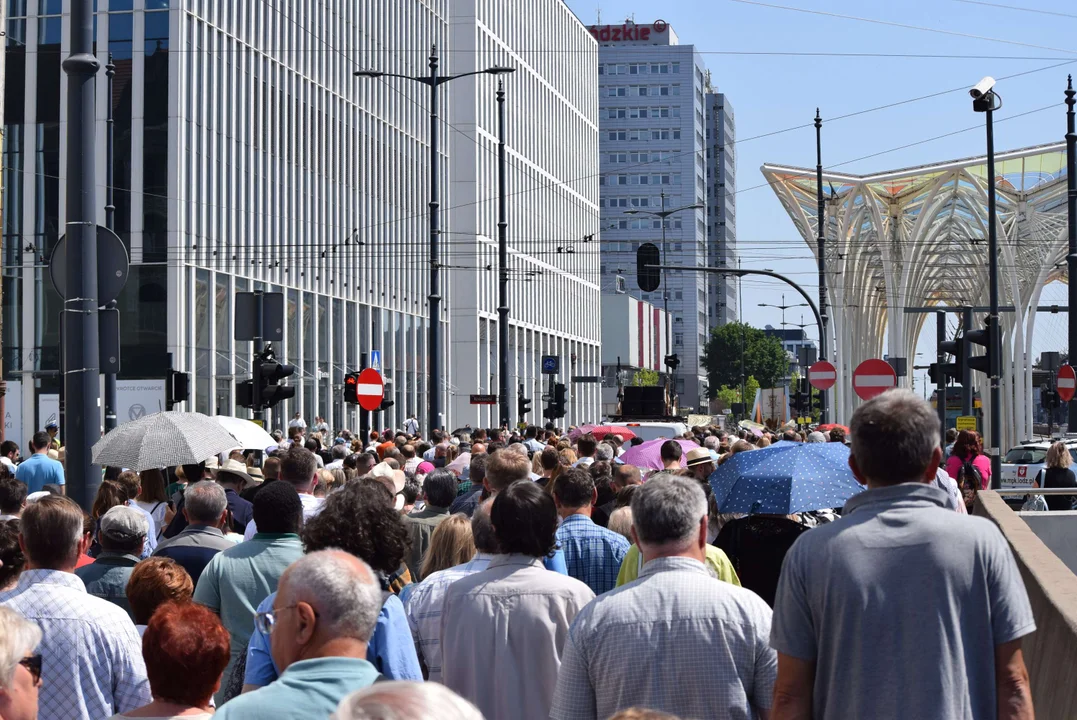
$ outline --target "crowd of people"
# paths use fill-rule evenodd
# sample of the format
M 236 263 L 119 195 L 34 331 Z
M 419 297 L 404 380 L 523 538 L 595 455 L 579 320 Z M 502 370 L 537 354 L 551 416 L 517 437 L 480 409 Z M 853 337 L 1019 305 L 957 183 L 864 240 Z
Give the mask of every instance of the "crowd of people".
M 415 422 L 362 437 L 295 417 L 264 453 L 236 451 L 188 465 L 135 472 L 107 467 L 89 513 L 67 497 L 47 458 L 55 443 L 45 432 L 28 474 L 0 470 L 0 719 L 221 718 L 232 720 L 282 718 L 500 720 L 735 718 L 1032 718 L 1032 704 L 1020 641 L 1035 629 L 1028 598 L 1008 546 L 993 523 L 968 515 L 967 503 L 990 479 L 976 435 L 962 432 L 944 452 L 935 411 L 908 391 L 893 390 L 861 405 L 845 430 L 760 432 L 699 427 L 661 444 L 659 468 L 626 464 L 632 433 L 561 432 L 558 428 L 478 429 L 422 436 Z M 848 443 L 850 472 L 866 489 L 840 507 L 785 515 L 723 514 L 708 480 L 730 458 L 781 442 Z

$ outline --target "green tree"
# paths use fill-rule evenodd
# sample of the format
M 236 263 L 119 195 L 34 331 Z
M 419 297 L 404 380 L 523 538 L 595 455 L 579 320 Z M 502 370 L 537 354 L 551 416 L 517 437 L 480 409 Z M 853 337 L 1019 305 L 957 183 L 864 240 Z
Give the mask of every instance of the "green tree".
M 653 387 L 659 385 L 659 372 L 649 369 L 641 369 L 635 372 L 633 385 L 639 387 Z
M 728 409 L 732 404 L 741 402 L 741 386 L 738 384 L 734 386 L 722 385 L 716 392 L 716 397 L 721 400 Z M 745 384 L 745 390 L 749 402 L 753 401 L 756 393 L 760 386 L 754 376 L 749 376 Z
M 703 359 L 708 375 L 709 385 L 714 393 L 723 385 L 739 388 L 741 381 L 741 356 L 743 347 L 745 373 L 755 378 L 761 387 L 774 387 L 783 376 L 787 367 L 787 356 L 778 339 L 766 335 L 764 331 L 741 323 L 730 323 L 713 329 L 705 350 Z M 748 401 L 754 396 L 749 392 Z

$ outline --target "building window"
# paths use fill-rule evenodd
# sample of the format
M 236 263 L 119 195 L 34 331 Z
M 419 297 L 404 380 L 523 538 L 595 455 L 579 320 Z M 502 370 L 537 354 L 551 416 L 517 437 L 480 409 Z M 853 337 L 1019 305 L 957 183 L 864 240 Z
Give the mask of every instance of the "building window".
M 168 196 L 168 131 L 169 21 L 169 12 L 145 12 L 144 138 L 143 145 L 143 256 L 144 262 L 163 262 L 167 260 Z

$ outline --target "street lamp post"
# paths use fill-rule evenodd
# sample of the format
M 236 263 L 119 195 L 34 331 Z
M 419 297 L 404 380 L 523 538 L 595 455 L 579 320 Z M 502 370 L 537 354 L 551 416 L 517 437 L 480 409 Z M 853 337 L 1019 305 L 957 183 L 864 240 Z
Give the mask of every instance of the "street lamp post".
M 1070 308 L 1077 308 L 1077 128 L 1075 128 L 1075 110 L 1077 91 L 1073 89 L 1072 76 L 1069 76 L 1065 93 L 1067 109 L 1067 132 L 1066 136 L 1067 156 L 1067 219 L 1068 253 L 1067 257 L 1068 269 L 1068 296 Z M 1068 361 L 1072 366 L 1077 360 L 1077 312 L 1070 311 L 1068 322 Z M 1068 426 L 1070 433 L 1077 427 L 1077 401 L 1071 400 L 1068 404 Z
M 704 204 L 692 204 L 666 210 L 666 195 L 664 190 L 661 194 L 661 211 L 635 210 L 627 210 L 624 214 L 635 215 L 645 215 L 660 219 L 662 232 L 661 249 L 661 264 L 668 264 L 668 256 L 666 230 L 666 219 L 672 215 L 687 210 L 693 210 L 705 208 Z M 663 282 L 663 307 L 666 318 L 666 330 L 667 354 L 672 353 L 671 326 L 668 304 L 669 294 L 668 282 Z M 675 389 L 675 384 L 671 381 L 671 396 Z M 674 373 L 670 372 L 671 380 Z
M 992 465 L 991 484 L 994 489 L 1001 487 L 1001 401 L 1000 382 L 1001 360 L 999 312 L 998 253 L 995 165 L 993 127 L 993 112 L 1002 107 L 1002 98 L 993 91 L 994 79 L 986 78 L 972 90 L 974 112 L 985 112 L 986 127 L 988 199 L 988 242 L 989 278 L 988 354 L 991 409 L 990 413 L 991 427 L 989 450 Z M 980 89 L 986 83 L 986 90 Z
M 800 303 L 788 305 L 785 302 L 785 296 L 782 292 L 782 302 L 780 305 L 765 303 L 758 303 L 758 307 L 767 307 L 781 310 L 782 314 L 781 324 L 782 328 L 782 340 L 781 340 L 783 351 L 786 356 L 786 378 L 787 388 L 790 381 L 789 374 L 789 368 L 788 351 L 785 350 L 785 344 L 786 340 L 785 333 L 785 328 L 787 324 L 785 318 L 785 310 L 798 307 L 809 307 L 807 303 Z
M 505 123 L 505 94 L 502 81 L 500 79 L 496 95 L 498 110 L 498 192 L 499 292 L 498 314 L 499 318 L 499 422 L 501 427 L 508 427 L 510 421 L 509 386 L 509 318 L 510 308 L 508 302 L 507 194 L 506 140 Z
M 821 318 L 820 324 L 819 355 L 819 360 L 827 360 L 827 327 L 828 323 L 827 306 L 827 291 L 825 249 L 825 205 L 822 182 L 823 172 L 821 152 L 821 139 L 822 119 L 818 107 L 814 122 L 816 132 L 817 164 L 816 168 L 817 190 L 817 254 L 819 294 L 819 310 Z M 820 389 L 820 423 L 825 423 L 829 421 L 829 414 L 828 391 Z
M 440 202 L 438 140 L 439 119 L 438 104 L 438 88 L 449 81 L 469 76 L 482 74 L 499 75 L 514 72 L 514 68 L 498 66 L 452 75 L 439 75 L 439 58 L 435 44 L 428 59 L 429 75 L 413 76 L 370 70 L 355 70 L 354 75 L 367 78 L 391 77 L 414 81 L 427 85 L 430 89 L 430 167 L 429 240 L 430 284 L 428 297 L 429 349 L 428 355 L 430 386 L 428 393 L 428 426 L 430 434 L 440 427 L 441 399 L 443 380 L 441 372 L 440 281 Z

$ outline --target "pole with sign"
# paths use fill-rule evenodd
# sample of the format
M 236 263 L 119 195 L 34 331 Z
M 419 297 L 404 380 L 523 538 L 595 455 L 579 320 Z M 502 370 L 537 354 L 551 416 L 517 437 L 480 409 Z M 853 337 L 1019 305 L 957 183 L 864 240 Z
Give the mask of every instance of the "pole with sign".
M 1060 367 L 1057 374 L 1057 392 L 1062 402 L 1068 403 L 1073 399 L 1077 385 L 1077 375 L 1071 365 L 1067 364 Z
M 368 411 L 374 411 L 379 409 L 384 396 L 384 382 L 379 372 L 371 368 L 367 368 L 360 372 L 356 386 L 356 393 L 361 409 Z
M 897 382 L 896 373 L 891 365 L 882 359 L 868 359 L 858 365 L 853 374 L 853 391 L 863 400 L 869 400 L 896 386 Z

